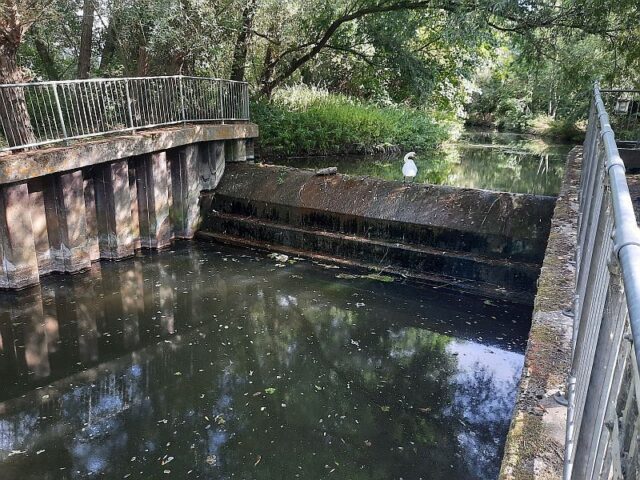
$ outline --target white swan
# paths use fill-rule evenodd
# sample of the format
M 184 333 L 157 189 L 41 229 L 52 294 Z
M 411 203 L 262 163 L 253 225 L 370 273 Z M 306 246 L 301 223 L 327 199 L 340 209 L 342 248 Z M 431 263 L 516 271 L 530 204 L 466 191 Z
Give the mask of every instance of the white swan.
M 406 181 L 408 177 L 412 182 L 418 172 L 417 167 L 413 160 L 416 154 L 415 152 L 408 152 L 404 157 L 404 164 L 402 168 L 402 171 L 404 179 L 403 181 Z

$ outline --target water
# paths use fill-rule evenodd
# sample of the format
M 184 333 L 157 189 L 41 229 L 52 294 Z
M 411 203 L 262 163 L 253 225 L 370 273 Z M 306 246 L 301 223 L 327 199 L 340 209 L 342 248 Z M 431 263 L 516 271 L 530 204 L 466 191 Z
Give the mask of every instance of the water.
M 573 145 L 551 144 L 541 139 L 526 135 L 492 132 L 466 131 L 457 143 L 443 147 L 440 152 L 419 154 L 415 160 L 419 170 L 415 182 L 437 184 L 502 191 L 548 195 L 557 195 L 561 185 L 567 155 Z M 401 170 L 403 154 L 388 156 L 354 156 L 295 158 L 274 160 L 273 163 L 303 168 L 321 168 L 336 165 L 340 173 L 355 175 L 363 175 L 398 181 L 403 181 Z
M 204 244 L 181 244 L 172 251 L 142 254 L 131 260 L 95 265 L 90 273 L 73 276 L 49 276 L 41 286 L 18 294 L 0 293 L 0 372 L 3 382 L 0 392 L 0 478 L 7 480 L 92 478 L 349 479 L 496 479 L 522 365 L 531 309 L 408 283 L 388 283 L 360 277 L 348 271 L 306 261 L 282 262 L 263 253 Z

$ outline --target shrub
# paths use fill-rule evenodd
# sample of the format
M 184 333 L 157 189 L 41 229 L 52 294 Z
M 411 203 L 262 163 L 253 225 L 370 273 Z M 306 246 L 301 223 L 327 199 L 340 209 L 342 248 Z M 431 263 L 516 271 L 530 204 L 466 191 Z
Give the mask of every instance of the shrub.
M 584 129 L 579 127 L 574 120 L 562 119 L 557 119 L 544 115 L 533 118 L 529 131 L 537 135 L 556 138 L 569 141 L 584 141 L 585 132 Z
M 270 102 L 262 100 L 255 101 L 252 106 L 252 120 L 260 126 L 260 147 L 262 156 L 296 156 L 359 153 L 370 153 L 396 147 L 406 150 L 426 150 L 435 148 L 447 139 L 453 123 L 451 119 L 445 118 L 435 119 L 425 111 L 397 106 L 381 106 L 313 88 L 299 86 L 280 90 Z

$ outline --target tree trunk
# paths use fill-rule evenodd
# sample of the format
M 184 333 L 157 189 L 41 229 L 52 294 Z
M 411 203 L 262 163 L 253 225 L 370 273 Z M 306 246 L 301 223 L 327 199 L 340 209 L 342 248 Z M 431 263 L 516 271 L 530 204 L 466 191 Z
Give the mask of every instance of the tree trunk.
M 48 80 L 60 80 L 61 76 L 54 59 L 48 46 L 38 35 L 35 31 L 34 33 L 34 44 L 39 57 Z
M 138 51 L 136 63 L 136 75 L 140 77 L 146 76 L 148 72 L 148 65 L 149 59 L 148 50 L 146 45 L 141 45 L 138 47 Z
M 240 81 L 244 81 L 249 40 L 252 27 L 253 19 L 256 9 L 256 0 L 247 0 L 247 3 L 242 13 L 242 20 L 241 29 L 236 41 L 234 51 L 231 78 L 233 80 Z
M 274 71 L 273 58 L 273 49 L 271 43 L 267 47 L 265 55 L 263 71 L 262 71 L 260 83 L 260 92 L 269 100 L 273 92 L 273 86 L 272 79 Z
M 83 5 L 83 10 L 82 27 L 80 45 L 78 64 L 77 77 L 83 79 L 88 78 L 90 70 L 93 38 L 94 10 L 94 0 L 84 0 Z
M 0 119 L 8 146 L 14 146 L 30 144 L 35 142 L 36 138 L 31 123 L 23 88 L 15 87 L 0 88 Z M 0 84 L 20 83 L 23 79 L 21 71 L 17 63 L 17 52 L 19 41 L 14 45 L 4 40 L 0 45 Z
M 111 17 L 107 30 L 105 34 L 104 44 L 102 50 L 100 58 L 99 71 L 101 73 L 105 72 L 108 68 L 115 54 L 116 50 L 116 33 L 115 18 Z

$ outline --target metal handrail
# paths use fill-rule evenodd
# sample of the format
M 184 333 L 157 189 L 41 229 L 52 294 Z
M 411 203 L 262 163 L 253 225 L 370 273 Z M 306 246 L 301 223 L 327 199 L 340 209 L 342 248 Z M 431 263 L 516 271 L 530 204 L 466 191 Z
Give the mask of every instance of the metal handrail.
M 579 480 L 609 478 L 636 478 L 640 457 L 640 416 L 636 412 L 640 411 L 640 349 L 634 347 L 640 343 L 640 234 L 627 181 L 624 163 L 618 150 L 615 137 L 598 84 L 594 88 L 588 128 L 584 146 L 580 188 L 576 266 L 576 291 L 572 362 L 567 388 L 569 402 L 565 451 L 564 480 Z
M 176 75 L 171 76 L 107 78 L 4 84 L 0 86 L 0 151 L 18 150 L 83 138 L 189 122 L 236 121 L 246 121 L 250 120 L 248 83 L 217 78 Z
M 601 135 L 606 158 L 606 167 L 609 180 L 614 217 L 615 236 L 614 241 L 614 251 L 618 258 L 622 272 L 632 334 L 635 345 L 640 345 L 640 233 L 626 177 L 626 169 L 618 150 L 613 130 L 601 96 L 598 84 L 594 88 L 594 99 L 601 130 Z M 636 349 L 636 362 L 640 366 L 640 349 Z

